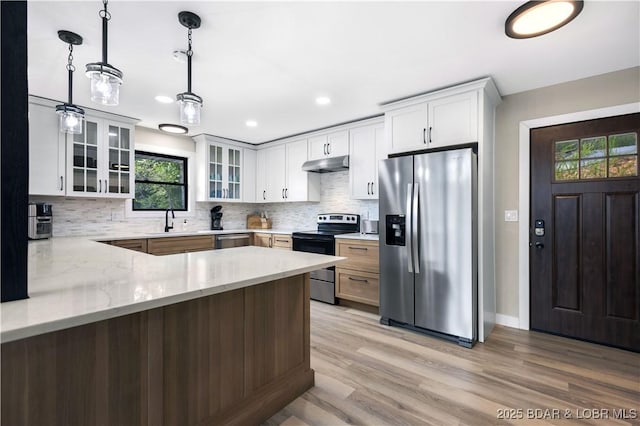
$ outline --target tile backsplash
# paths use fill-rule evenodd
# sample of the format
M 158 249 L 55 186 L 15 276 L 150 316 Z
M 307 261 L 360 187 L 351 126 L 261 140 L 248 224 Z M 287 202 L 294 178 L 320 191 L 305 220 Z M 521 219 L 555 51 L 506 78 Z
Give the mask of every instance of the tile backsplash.
M 241 203 L 213 202 L 196 203 L 195 216 L 187 217 L 187 230 L 204 230 L 210 228 L 210 209 L 217 204 L 222 205 L 224 229 L 241 229 L 246 227 L 246 215 L 266 210 L 273 223 L 274 229 L 299 230 L 314 229 L 317 213 L 358 213 L 364 218 L 378 219 L 378 200 L 354 200 L 349 197 L 349 171 L 342 172 L 326 173 L 321 175 L 321 202 L 281 203 Z M 121 235 L 164 231 L 164 218 L 153 218 L 127 217 L 125 212 L 126 204 L 124 200 L 110 199 L 94 199 L 32 196 L 30 202 L 47 202 L 53 205 L 53 236 L 114 235 Z M 182 230 L 184 217 L 178 211 L 174 224 L 176 232 Z

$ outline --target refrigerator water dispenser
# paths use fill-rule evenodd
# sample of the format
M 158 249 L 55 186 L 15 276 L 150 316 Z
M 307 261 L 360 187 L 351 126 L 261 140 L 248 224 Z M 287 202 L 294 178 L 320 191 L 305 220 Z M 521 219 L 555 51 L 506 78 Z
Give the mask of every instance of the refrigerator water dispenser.
M 386 215 L 386 245 L 405 246 L 405 215 Z

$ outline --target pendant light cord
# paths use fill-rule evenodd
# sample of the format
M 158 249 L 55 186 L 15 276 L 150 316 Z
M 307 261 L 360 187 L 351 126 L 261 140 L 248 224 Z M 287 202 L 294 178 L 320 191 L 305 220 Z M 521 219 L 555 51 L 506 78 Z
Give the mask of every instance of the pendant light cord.
M 68 62 L 66 68 L 68 71 L 68 104 L 73 104 L 72 94 L 73 80 L 73 72 L 75 71 L 75 67 L 72 62 L 73 62 L 73 44 L 69 43 L 69 49 Z
M 108 64 L 107 48 L 108 32 L 108 22 L 111 18 L 111 14 L 108 12 L 107 8 L 108 0 L 103 0 L 104 9 L 99 12 L 99 16 L 101 17 L 102 21 L 102 64 Z
M 190 27 L 188 30 L 188 48 L 187 52 L 188 72 L 188 88 L 187 92 L 192 94 L 192 57 L 193 53 L 192 48 L 192 30 Z

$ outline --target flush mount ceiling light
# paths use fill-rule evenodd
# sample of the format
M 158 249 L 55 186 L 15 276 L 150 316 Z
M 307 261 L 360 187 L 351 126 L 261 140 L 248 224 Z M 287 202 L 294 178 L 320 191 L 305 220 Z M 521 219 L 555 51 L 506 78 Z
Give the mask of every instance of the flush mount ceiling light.
M 321 97 L 317 97 L 315 101 L 317 105 L 327 105 L 331 103 L 331 101 L 329 97 L 323 96 L 319 96 Z
M 176 134 L 186 134 L 189 130 L 185 127 L 180 125 L 174 124 L 163 123 L 158 126 L 159 130 L 169 133 Z
M 154 99 L 158 102 L 160 103 L 169 104 L 174 102 L 174 99 L 171 97 L 163 95 L 156 95 Z
M 118 105 L 119 101 L 119 91 L 123 76 L 122 72 L 108 63 L 107 51 L 108 33 L 108 22 L 111 18 L 111 14 L 107 10 L 108 0 L 103 0 L 104 9 L 99 12 L 102 22 L 102 62 L 90 63 L 86 65 L 86 74 L 91 80 L 91 101 L 110 106 Z
M 72 134 L 81 134 L 83 129 L 84 110 L 73 104 L 73 73 L 75 70 L 73 63 L 73 46 L 82 44 L 82 37 L 75 33 L 68 31 L 60 30 L 57 35 L 61 40 L 69 45 L 68 61 L 66 67 L 68 74 L 68 102 L 60 105 L 56 105 L 56 111 L 59 116 L 59 128 L 60 132 Z
M 582 0 L 545 0 L 543 1 L 530 1 L 521 6 L 512 13 L 507 19 L 505 23 L 505 32 L 508 37 L 519 39 L 530 38 L 542 35 L 553 31 L 565 25 L 575 18 L 582 10 L 584 5 Z
M 187 91 L 176 95 L 176 99 L 180 105 L 180 118 L 181 124 L 188 125 L 199 125 L 201 109 L 203 104 L 202 98 L 192 92 L 192 58 L 193 54 L 192 47 L 192 30 L 200 27 L 201 21 L 200 17 L 192 12 L 183 11 L 178 14 L 180 23 L 188 29 L 188 41 L 187 60 L 188 80 Z

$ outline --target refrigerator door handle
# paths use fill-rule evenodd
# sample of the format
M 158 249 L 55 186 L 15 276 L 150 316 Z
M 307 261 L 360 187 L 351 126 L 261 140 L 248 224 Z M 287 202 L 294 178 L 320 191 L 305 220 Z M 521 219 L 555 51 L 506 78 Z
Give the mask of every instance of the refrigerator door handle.
M 419 247 L 418 228 L 418 224 L 419 188 L 419 184 L 414 182 L 413 189 L 412 211 L 411 216 L 412 223 L 411 227 L 412 235 L 411 237 L 414 268 L 415 273 L 418 274 L 420 273 L 420 264 Z
M 407 228 L 405 233 L 406 239 L 406 243 L 408 266 L 408 272 L 413 274 L 413 263 L 412 242 L 413 236 L 412 229 L 412 209 L 413 187 L 414 183 L 407 183 L 406 210 L 406 226 Z

